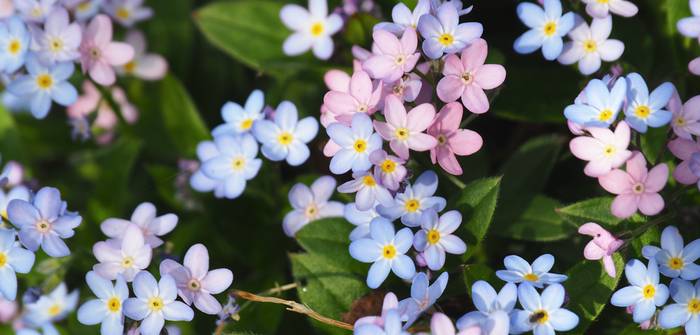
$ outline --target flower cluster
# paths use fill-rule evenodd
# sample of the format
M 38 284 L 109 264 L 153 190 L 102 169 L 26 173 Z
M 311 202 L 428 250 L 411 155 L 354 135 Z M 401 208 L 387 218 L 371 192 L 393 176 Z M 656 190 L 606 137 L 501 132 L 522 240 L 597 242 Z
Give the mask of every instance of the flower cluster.
M 624 45 L 621 41 L 609 38 L 612 30 L 612 14 L 628 17 L 635 16 L 638 10 L 634 3 L 624 0 L 583 0 L 586 5 L 586 12 L 593 18 L 590 25 L 580 16 L 572 12 L 563 13 L 562 5 L 560 0 L 543 0 L 543 7 L 527 2 L 521 3 L 517 8 L 518 17 L 530 30 L 519 37 L 514 44 L 515 51 L 522 54 L 529 54 L 541 48 L 545 59 L 552 61 L 556 59 L 562 64 L 567 65 L 578 63 L 578 70 L 585 75 L 589 75 L 599 70 L 602 61 L 613 62 L 620 58 L 624 51 Z M 567 34 L 571 41 L 564 43 L 562 39 Z
M 215 196 L 234 199 L 240 196 L 246 188 L 246 183 L 257 175 L 262 165 L 262 160 L 257 157 L 259 149 L 266 158 L 272 161 L 285 161 L 292 166 L 302 165 L 310 156 L 308 145 L 318 133 L 318 122 L 312 117 L 307 117 L 300 120 L 295 104 L 285 100 L 274 110 L 264 105 L 264 94 L 256 89 L 249 96 L 244 106 L 229 101 L 222 107 L 221 114 L 225 122 L 212 130 L 213 141 L 200 142 L 197 148 L 197 154 L 202 166 L 191 176 L 190 183 L 193 188 L 200 192 L 214 191 Z

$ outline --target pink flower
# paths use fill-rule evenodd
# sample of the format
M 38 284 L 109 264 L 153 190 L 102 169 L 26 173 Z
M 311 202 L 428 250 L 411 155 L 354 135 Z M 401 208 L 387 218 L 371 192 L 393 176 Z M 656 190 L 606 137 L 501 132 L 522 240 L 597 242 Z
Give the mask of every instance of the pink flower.
M 369 158 L 371 163 L 375 166 L 375 175 L 379 176 L 382 185 L 383 185 L 388 189 L 394 191 L 398 190 L 400 184 L 405 178 L 407 174 L 406 168 L 404 167 L 405 161 L 397 157 L 388 154 L 383 150 L 376 150 L 370 154 Z
M 90 77 L 97 83 L 101 85 L 106 86 L 113 84 L 116 79 L 113 66 L 121 66 L 126 64 L 134 58 L 134 48 L 128 44 L 112 41 L 112 22 L 106 15 L 100 14 L 93 19 L 85 30 L 82 42 L 80 47 L 81 61 L 83 72 L 89 71 Z
M 603 259 L 603 264 L 608 275 L 614 278 L 616 277 L 616 269 L 612 255 L 622 246 L 623 241 L 617 238 L 599 225 L 595 223 L 590 222 L 579 227 L 578 232 L 581 234 L 590 236 L 594 238 L 586 245 L 584 252 L 584 257 L 589 260 L 598 260 Z
M 415 101 L 421 91 L 423 85 L 422 81 L 419 76 L 413 73 L 411 73 L 401 77 L 400 79 L 394 82 L 390 83 L 385 83 L 383 89 L 385 95 L 392 94 L 398 97 L 403 101 L 411 102 Z
M 17 316 L 18 310 L 19 312 L 18 304 L 14 301 L 7 300 L 1 297 L 0 298 L 0 323 L 4 324 L 8 322 Z
M 700 75 L 700 57 L 698 57 L 689 62 L 688 67 L 689 71 L 693 74 L 696 75 Z
M 668 142 L 668 147 L 673 155 L 682 160 L 681 164 L 678 164 L 673 173 L 673 177 L 680 183 L 686 185 L 691 185 L 697 183 L 699 179 L 691 170 L 690 165 L 693 153 L 700 153 L 700 144 L 692 140 L 682 138 L 678 138 Z
M 570 141 L 570 149 L 573 155 L 582 160 L 589 161 L 584 170 L 585 174 L 591 177 L 599 177 L 605 175 L 614 168 L 618 168 L 630 158 L 633 153 L 627 149 L 629 144 L 631 135 L 629 126 L 623 121 L 617 125 L 614 133 L 608 128 L 593 127 L 585 128 L 593 137 L 583 136 L 579 136 Z
M 393 82 L 399 79 L 403 74 L 411 71 L 415 66 L 421 54 L 416 52 L 417 44 L 417 38 L 416 31 L 411 28 L 407 28 L 400 40 L 392 33 L 382 30 L 378 30 L 373 33 L 374 42 L 380 54 L 375 54 L 364 62 L 363 66 L 370 76 L 376 79 L 380 79 L 386 82 Z
M 390 142 L 391 149 L 401 158 L 405 160 L 409 158 L 409 148 L 418 151 L 426 151 L 435 147 L 438 142 L 433 136 L 423 133 L 432 123 L 435 116 L 435 108 L 430 104 L 422 104 L 417 106 L 407 113 L 403 104 L 399 98 L 393 95 L 386 96 L 384 113 L 387 122 L 373 121 L 374 127 L 381 136 L 381 137 Z
M 381 84 L 374 87 L 372 81 L 367 73 L 363 71 L 353 73 L 349 83 L 348 91 L 329 91 L 324 97 L 324 105 L 329 113 L 335 116 L 335 119 L 348 125 L 352 117 L 355 113 L 365 113 L 370 115 L 376 112 L 381 95 Z
M 654 167 L 649 171 L 647 170 L 645 157 L 639 152 L 634 152 L 632 157 L 627 162 L 625 171 L 618 169 L 613 170 L 609 173 L 599 178 L 599 182 L 603 188 L 609 192 L 617 195 L 612 204 L 611 209 L 612 214 L 620 218 L 626 218 L 630 217 L 639 210 L 642 214 L 651 216 L 660 213 L 665 206 L 663 198 L 657 193 L 664 188 L 667 181 L 669 173 L 668 166 L 662 163 Z
M 462 102 L 469 111 L 479 114 L 487 112 L 489 108 L 489 102 L 484 90 L 492 89 L 497 87 L 502 84 L 506 76 L 506 72 L 503 66 L 496 64 L 484 64 L 487 56 L 488 49 L 486 41 L 482 39 L 478 39 L 461 53 L 461 59 L 457 56 L 453 54 L 446 57 L 443 73 L 446 76 L 440 80 L 437 86 L 437 94 L 440 99 L 445 102 L 451 102 L 455 101 L 461 97 Z
M 675 91 L 668 104 L 668 110 L 673 113 L 671 124 L 675 134 L 679 137 L 686 139 L 692 139 L 692 135 L 700 135 L 700 95 L 693 97 L 683 104 L 677 91 Z
M 463 129 L 459 129 L 463 113 L 462 105 L 456 102 L 452 102 L 444 106 L 437 115 L 434 122 L 428 130 L 428 133 L 437 139 L 437 145 L 431 151 L 431 159 L 434 164 L 437 161 L 442 168 L 449 173 L 455 175 L 461 175 L 463 171 L 455 155 L 464 156 L 470 155 L 478 151 L 483 146 L 483 140 L 479 134 L 471 130 Z
M 164 57 L 158 54 L 146 53 L 147 44 L 143 33 L 136 30 L 131 30 L 126 37 L 126 42 L 134 48 L 134 55 L 133 59 L 117 70 L 122 74 L 129 74 L 144 80 L 160 80 L 166 75 L 168 68 L 168 64 Z

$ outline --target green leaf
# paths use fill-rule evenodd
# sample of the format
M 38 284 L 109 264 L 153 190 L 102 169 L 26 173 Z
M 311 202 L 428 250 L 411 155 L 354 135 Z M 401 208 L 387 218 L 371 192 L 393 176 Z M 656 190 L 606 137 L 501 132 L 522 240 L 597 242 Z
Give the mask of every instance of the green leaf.
M 580 317 L 579 325 L 570 334 L 585 334 L 586 330 L 601 312 L 608 302 L 623 273 L 624 263 L 623 258 L 618 254 L 614 254 L 614 260 L 617 271 L 617 276 L 613 279 L 605 272 L 602 261 L 593 261 L 583 260 L 572 268 L 567 272 L 568 280 L 564 283 L 569 299 L 569 304 L 565 306 Z
M 359 45 L 361 46 L 369 44 L 372 38 L 373 26 L 379 22 L 377 18 L 367 13 L 358 13 L 348 18 L 343 35 L 345 39 L 350 45 Z
M 551 241 L 555 241 L 567 238 L 576 231 L 576 227 L 567 222 L 556 213 L 556 210 L 561 204 L 556 200 L 543 195 L 537 195 L 530 204 L 530 205 L 520 217 L 502 229 L 496 230 L 499 236 L 521 240 L 546 242 Z
M 644 155 L 648 161 L 652 164 L 658 164 L 659 155 L 665 148 L 667 142 L 668 132 L 668 128 L 664 127 L 660 128 L 649 128 L 645 134 L 641 134 L 641 148 Z
M 568 221 L 578 226 L 579 226 L 587 222 L 593 222 L 607 226 L 614 226 L 624 221 L 612 215 L 610 210 L 613 199 L 612 197 L 598 197 L 585 200 L 557 209 L 557 212 Z
M 0 153 L 2 153 L 1 159 L 4 163 L 8 160 L 23 160 L 24 152 L 22 148 L 19 131 L 15 123 L 15 121 L 11 113 L 5 107 L 0 105 Z
M 494 270 L 487 265 L 483 264 L 470 264 L 465 266 L 463 274 L 464 274 L 464 280 L 466 287 L 467 292 L 471 297 L 471 287 L 476 281 L 483 280 L 487 282 L 492 285 L 494 285 L 500 281 L 496 275 Z
M 180 153 L 187 156 L 193 156 L 196 151 L 196 147 L 199 142 L 210 138 L 208 129 L 201 118 L 196 107 L 185 89 L 178 79 L 171 75 L 167 75 L 160 83 L 160 105 L 163 121 L 168 134 L 172 142 Z
M 473 246 L 469 251 L 468 256 L 474 249 L 484 238 L 493 219 L 499 194 L 499 188 L 501 181 L 501 177 L 493 177 L 476 180 L 468 184 L 462 191 L 455 205 L 463 215 L 462 229 L 465 241 L 468 245 Z
M 354 226 L 353 226 L 344 219 L 340 218 L 331 218 L 314 221 L 307 225 L 296 234 L 297 242 L 308 252 L 314 254 L 320 257 L 326 257 L 340 268 L 353 269 L 361 273 L 365 267 L 360 263 L 352 258 L 349 253 L 349 241 L 348 237 Z

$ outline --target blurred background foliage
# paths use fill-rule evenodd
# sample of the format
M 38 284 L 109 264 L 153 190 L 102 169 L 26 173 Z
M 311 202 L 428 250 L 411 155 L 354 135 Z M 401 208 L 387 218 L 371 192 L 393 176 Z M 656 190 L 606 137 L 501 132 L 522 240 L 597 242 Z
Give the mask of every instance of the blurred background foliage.
M 320 152 L 327 136 L 321 132 L 312 146 L 312 158 L 298 169 L 267 161 L 242 197 L 233 201 L 216 199 L 210 194 L 196 194 L 189 189 L 178 168 L 180 159 L 194 159 L 197 142 L 210 138 L 209 129 L 222 122 L 219 111 L 225 101 L 243 102 L 253 89 L 263 89 L 267 105 L 275 106 L 284 99 L 296 103 L 301 114 L 317 116 L 326 89 L 321 76 L 330 68 L 350 69 L 352 44 L 370 47 L 372 25 L 380 20 L 363 13 L 350 17 L 345 30 L 335 36 L 336 51 L 330 63 L 316 60 L 309 55 L 291 58 L 282 55 L 281 46 L 288 33 L 279 20 L 278 11 L 285 3 L 305 1 L 269 1 L 147 0 L 157 15 L 143 26 L 151 50 L 165 55 L 171 66 L 169 75 L 160 82 L 148 83 L 126 79 L 121 83 L 140 112 L 140 120 L 132 126 L 121 123 L 116 141 L 106 146 L 71 140 L 69 126 L 57 107 L 45 121 L 0 110 L 0 151 L 3 159 L 23 162 L 35 184 L 59 187 L 71 210 L 78 210 L 85 219 L 70 244 L 74 255 L 59 261 L 39 261 L 35 272 L 24 285 L 51 287 L 63 278 L 71 288 L 83 286 L 84 275 L 95 262 L 90 246 L 103 238 L 98 225 L 108 217 L 129 217 L 137 204 L 146 200 L 155 203 L 160 213 L 174 212 L 181 218 L 177 227 L 167 238 L 166 253 L 154 257 L 152 269 L 157 272 L 158 259 L 166 256 L 181 257 L 191 244 L 202 242 L 210 249 L 212 267 L 229 267 L 235 274 L 233 287 L 257 293 L 296 280 L 300 289 L 283 293 L 284 298 L 300 300 L 325 315 L 350 322 L 358 316 L 375 313 L 382 295 L 369 295 L 363 280 L 367 269 L 347 255 L 347 235 L 352 226 L 342 220 L 317 221 L 300 232 L 298 242 L 283 235 L 280 222 L 288 209 L 287 192 L 296 181 L 310 182 L 316 176 L 328 173 L 328 161 Z M 546 61 L 539 55 L 520 56 L 511 51 L 514 39 L 525 30 L 515 15 L 516 0 L 476 0 L 474 11 L 465 19 L 482 23 L 490 48 L 489 61 L 504 64 L 508 73 L 504 86 L 493 96 L 492 111 L 468 125 L 483 135 L 486 144 L 478 154 L 461 159 L 466 173 L 458 181 L 468 185 L 463 191 L 442 174 L 439 192 L 466 216 L 461 234 L 469 244 L 469 253 L 461 260 L 451 258 L 449 287 L 438 306 L 454 318 L 472 309 L 466 284 L 483 278 L 500 287 L 492 272 L 501 267 L 503 256 L 516 253 L 530 260 L 545 251 L 557 257 L 554 271 L 571 275 L 567 285 L 570 302 L 583 321 L 572 333 L 607 334 L 638 334 L 624 310 L 604 306 L 618 280 L 606 277 L 599 263 L 581 261 L 586 239 L 576 235 L 576 227 L 592 219 L 619 233 L 628 231 L 648 220 L 641 216 L 622 222 L 609 214 L 610 197 L 582 172 L 583 164 L 568 153 L 569 134 L 562 113 L 588 81 L 573 68 Z M 639 71 L 653 87 L 664 81 L 673 81 L 684 100 L 700 92 L 700 80 L 687 72 L 686 63 L 700 54 L 697 43 L 681 37 L 674 26 L 678 19 L 690 15 L 687 0 L 639 0 L 640 13 L 632 19 L 614 18 L 612 37 L 624 41 L 626 48 L 620 62 L 626 72 Z M 245 304 L 238 322 L 231 322 L 225 331 L 235 334 L 301 334 L 348 333 L 324 327 L 275 305 Z M 688 240 L 698 237 L 698 189 L 687 188 L 687 196 L 667 210 L 679 214 L 675 221 Z M 198 313 L 194 322 L 180 325 L 186 335 L 213 332 L 215 319 Z M 624 251 L 625 259 L 637 257 L 643 243 L 658 243 L 658 229 L 649 229 Z M 642 143 L 645 153 L 660 153 L 666 134 L 652 134 Z M 73 315 L 62 327 L 65 334 L 95 333 L 97 328 L 80 326 Z M 400 298 L 408 294 L 407 286 L 392 280 L 383 288 L 395 290 Z M 396 1 L 379 0 L 378 4 L 386 19 Z M 584 12 L 580 1 L 564 1 L 569 10 Z M 668 196 L 678 185 L 670 184 L 663 195 Z M 671 160 L 667 154 L 658 160 Z M 624 261 L 618 257 L 618 270 Z M 318 277 L 320 271 L 331 276 Z

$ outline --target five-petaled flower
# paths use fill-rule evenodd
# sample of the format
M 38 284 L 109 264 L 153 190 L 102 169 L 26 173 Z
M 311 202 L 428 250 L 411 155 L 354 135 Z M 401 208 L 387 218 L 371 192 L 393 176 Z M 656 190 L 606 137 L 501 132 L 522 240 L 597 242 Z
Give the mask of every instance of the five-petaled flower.
M 258 120 L 253 126 L 253 133 L 258 141 L 262 144 L 261 152 L 267 158 L 273 161 L 278 161 L 285 160 L 289 165 L 296 166 L 303 164 L 310 157 L 310 152 L 307 145 L 316 135 L 318 131 L 318 121 L 314 118 L 309 116 L 299 120 L 297 110 L 295 105 L 288 101 L 283 101 L 277 108 L 274 115 L 273 120 Z
M 329 217 L 342 217 L 344 212 L 344 205 L 338 201 L 329 201 L 336 187 L 336 180 L 330 176 L 322 176 L 315 180 L 309 187 L 301 183 L 295 184 L 289 191 L 288 197 L 293 210 L 287 213 L 283 220 L 283 228 L 286 235 L 292 237 L 301 229 L 310 222 L 316 220 Z
M 495 273 L 501 280 L 518 284 L 526 282 L 531 284 L 538 288 L 542 288 L 545 285 L 550 285 L 563 282 L 567 279 L 567 275 L 549 273 L 554 264 L 554 257 L 549 254 L 545 254 L 538 257 L 531 265 L 521 257 L 516 255 L 505 256 L 504 263 L 506 270 L 499 270 Z
M 562 15 L 562 8 L 560 0 L 545 0 L 543 8 L 532 3 L 526 2 L 520 3 L 517 8 L 517 14 L 521 21 L 530 29 L 515 40 L 514 45 L 515 51 L 522 54 L 528 54 L 533 52 L 541 47 L 545 59 L 550 60 L 554 60 L 561 54 L 563 47 L 562 37 L 566 35 L 574 26 L 575 22 L 575 14 L 571 12 Z
M 311 48 L 316 57 L 323 60 L 330 58 L 333 52 L 334 45 L 331 36 L 337 32 L 342 28 L 343 22 L 342 18 L 337 14 L 328 15 L 327 0 L 308 0 L 309 10 L 295 4 L 285 5 L 280 12 L 280 17 L 285 26 L 295 32 L 284 41 L 283 50 L 285 54 L 293 56 L 302 54 Z
M 120 335 L 124 333 L 124 328 L 123 305 L 126 299 L 129 298 L 129 291 L 126 282 L 122 276 L 118 276 L 114 285 L 111 281 L 104 278 L 92 271 L 86 273 L 86 282 L 97 298 L 85 302 L 78 310 L 77 317 L 82 324 L 89 325 L 101 324 L 100 330 L 102 335 Z
M 659 271 L 655 260 L 650 260 L 647 267 L 639 260 L 633 259 L 627 263 L 625 270 L 625 274 L 628 281 L 631 285 L 618 290 L 612 295 L 611 302 L 614 306 L 623 307 L 633 306 L 633 320 L 638 323 L 651 319 L 656 311 L 656 307 L 664 305 L 669 297 L 669 292 L 668 288 L 665 284 L 659 283 Z

